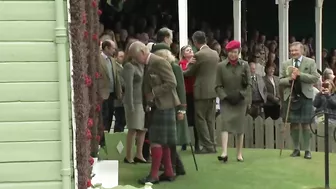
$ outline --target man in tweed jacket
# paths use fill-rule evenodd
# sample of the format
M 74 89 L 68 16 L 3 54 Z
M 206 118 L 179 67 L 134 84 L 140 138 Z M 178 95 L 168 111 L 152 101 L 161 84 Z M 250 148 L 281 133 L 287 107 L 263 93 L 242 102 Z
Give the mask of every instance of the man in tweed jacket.
M 290 123 L 291 135 L 293 142 L 294 146 L 294 150 L 290 157 L 296 157 L 300 156 L 299 142 L 300 140 L 300 130 L 299 126 L 301 125 L 302 129 L 303 143 L 303 150 L 305 151 L 304 158 L 307 159 L 311 159 L 310 145 L 311 133 L 310 129 L 310 125 L 312 121 L 313 111 L 313 85 L 319 80 L 319 75 L 316 68 L 316 64 L 314 60 L 303 56 L 303 45 L 299 42 L 295 42 L 290 45 L 290 49 L 291 59 L 283 63 L 282 68 L 280 74 L 280 81 L 279 85 L 283 87 L 283 98 L 284 102 L 283 107 L 283 116 L 285 119 L 288 103 L 288 101 L 291 100 L 288 119 L 288 123 Z M 292 92 L 291 90 L 292 81 L 294 85 Z M 289 98 L 291 91 L 292 93 L 292 97 L 290 100 Z
M 152 111 L 151 120 L 149 128 L 149 139 L 151 143 L 152 162 L 150 174 L 144 178 L 139 180 L 139 183 L 144 184 L 148 182 L 155 184 L 159 183 L 159 181 L 174 181 L 174 173 L 172 168 L 169 145 L 175 145 L 177 141 L 176 132 L 176 117 L 175 107 L 181 104 L 177 95 L 176 88 L 177 83 L 170 63 L 164 59 L 150 53 L 148 48 L 141 42 L 138 41 L 131 44 L 129 50 L 130 56 L 139 63 L 147 64 L 147 69 L 144 78 L 144 92 L 148 106 L 146 111 Z M 164 173 L 159 177 L 158 173 L 162 159 L 164 166 Z

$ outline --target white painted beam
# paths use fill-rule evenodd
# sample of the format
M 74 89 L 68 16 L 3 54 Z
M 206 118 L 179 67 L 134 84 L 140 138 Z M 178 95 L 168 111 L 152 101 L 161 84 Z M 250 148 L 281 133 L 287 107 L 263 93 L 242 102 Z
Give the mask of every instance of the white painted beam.
M 188 44 L 188 0 L 179 0 L 178 3 L 178 7 L 179 25 L 179 42 L 180 48 Z
M 284 43 L 285 28 L 284 23 L 284 7 L 283 5 L 285 0 L 278 0 L 278 15 L 279 33 L 279 52 L 279 70 L 281 70 L 282 65 L 284 61 L 284 54 L 285 50 Z
M 322 70 L 322 59 L 323 61 L 322 52 L 322 18 L 323 0 L 316 0 L 315 13 L 315 50 L 316 54 L 315 54 L 317 66 L 318 69 Z
M 242 41 L 241 40 L 241 28 L 242 30 L 241 25 L 241 1 L 243 0 L 233 0 L 233 10 L 234 26 L 234 40 Z

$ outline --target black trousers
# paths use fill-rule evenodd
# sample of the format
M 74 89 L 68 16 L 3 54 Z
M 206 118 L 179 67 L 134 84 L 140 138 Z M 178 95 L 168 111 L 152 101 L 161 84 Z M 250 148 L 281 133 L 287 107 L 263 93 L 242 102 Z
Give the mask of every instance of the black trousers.
M 103 101 L 102 106 L 102 115 L 104 127 L 104 131 L 110 132 L 112 123 L 113 119 L 114 109 L 114 104 L 115 94 L 111 92 L 109 98 Z M 101 146 L 105 146 L 105 138 L 103 133 L 103 135 L 100 144 Z
M 114 133 L 119 132 L 124 132 L 124 129 L 126 125 L 125 114 L 124 107 L 116 107 L 114 108 L 115 112 L 114 110 L 115 120 L 114 129 Z
M 271 117 L 271 119 L 276 120 L 280 117 L 280 106 L 278 105 L 264 105 L 265 120 L 266 119 L 269 117 Z

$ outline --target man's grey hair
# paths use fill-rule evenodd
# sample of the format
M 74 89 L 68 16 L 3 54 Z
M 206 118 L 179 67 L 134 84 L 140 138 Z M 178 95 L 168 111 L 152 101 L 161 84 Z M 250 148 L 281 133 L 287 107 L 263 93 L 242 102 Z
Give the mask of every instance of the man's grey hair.
M 297 46 L 298 46 L 303 50 L 304 47 L 302 43 L 300 42 L 294 42 L 290 44 L 290 47 Z
M 330 75 L 333 74 L 333 70 L 329 68 L 326 68 L 323 72 L 322 76 L 323 80 L 325 80 L 330 79 Z
M 134 42 L 130 45 L 128 53 L 131 54 L 129 55 L 133 57 L 135 56 L 140 52 L 142 51 L 146 53 L 150 53 L 150 52 L 146 45 L 143 43 L 139 41 L 136 41 Z

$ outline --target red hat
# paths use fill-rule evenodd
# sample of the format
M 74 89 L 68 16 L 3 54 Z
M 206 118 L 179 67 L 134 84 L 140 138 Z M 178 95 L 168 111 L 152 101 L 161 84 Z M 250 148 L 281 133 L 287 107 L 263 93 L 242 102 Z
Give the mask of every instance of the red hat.
M 227 50 L 225 51 L 230 51 L 234 49 L 240 49 L 241 47 L 241 43 L 240 42 L 236 40 L 233 40 L 231 41 L 227 44 L 225 48 Z

